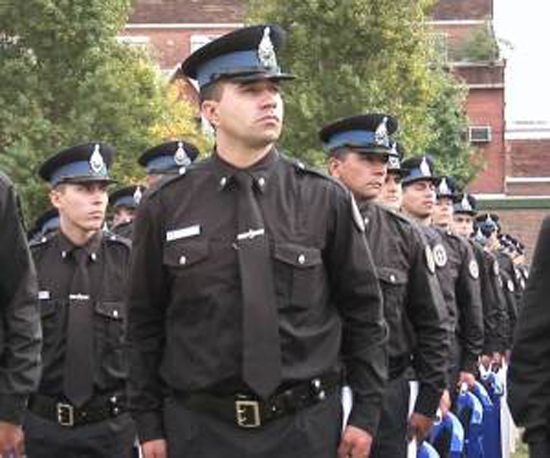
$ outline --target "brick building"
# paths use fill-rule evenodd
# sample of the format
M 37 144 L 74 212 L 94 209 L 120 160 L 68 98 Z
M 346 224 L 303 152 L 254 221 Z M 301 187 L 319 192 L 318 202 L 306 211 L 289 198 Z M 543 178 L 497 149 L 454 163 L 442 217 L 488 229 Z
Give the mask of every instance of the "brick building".
M 533 125 L 516 126 L 506 131 L 505 112 L 505 61 L 496 56 L 489 59 L 472 59 L 460 52 L 462 45 L 483 29 L 492 38 L 493 0 L 440 0 L 433 9 L 431 22 L 437 32 L 443 50 L 448 53 L 448 61 L 454 73 L 468 84 L 469 92 L 465 109 L 470 120 L 469 137 L 483 158 L 484 166 L 470 187 L 470 191 L 478 195 L 483 207 L 500 213 L 505 231 L 519 235 L 531 248 L 541 220 L 550 207 L 550 165 L 545 163 L 542 156 L 550 147 L 550 128 Z M 163 73 L 172 78 L 180 62 L 194 50 L 214 38 L 242 26 L 245 0 L 134 0 L 133 9 L 126 27 L 120 34 L 120 40 L 147 47 Z M 193 87 L 186 87 L 187 95 L 193 97 L 197 94 Z

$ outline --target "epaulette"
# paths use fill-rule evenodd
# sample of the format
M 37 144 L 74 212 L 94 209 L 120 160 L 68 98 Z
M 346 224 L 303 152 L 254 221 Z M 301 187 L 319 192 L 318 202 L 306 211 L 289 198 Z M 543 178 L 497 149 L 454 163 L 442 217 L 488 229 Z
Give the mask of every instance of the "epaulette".
M 47 244 L 48 243 L 54 238 L 57 233 L 57 231 L 53 231 L 45 235 L 38 237 L 32 239 L 28 242 L 29 248 L 33 249 Z
M 193 163 L 186 167 L 181 167 L 178 174 L 172 175 L 166 175 L 152 185 L 147 190 L 144 197 L 150 197 L 157 193 L 158 191 L 167 187 L 176 182 L 178 182 L 188 176 L 190 171 L 198 169 L 198 163 Z
M 130 240 L 124 237 L 117 234 L 111 233 L 113 232 L 107 232 L 103 234 L 105 239 L 108 243 L 121 244 L 125 246 L 130 249 L 131 249 L 131 245 L 132 245 Z
M 306 164 L 300 160 L 295 158 L 288 158 L 285 156 L 281 156 L 285 159 L 291 163 L 294 168 L 298 173 L 307 174 L 323 179 L 336 185 L 340 188 L 349 193 L 349 191 L 342 182 L 313 167 Z

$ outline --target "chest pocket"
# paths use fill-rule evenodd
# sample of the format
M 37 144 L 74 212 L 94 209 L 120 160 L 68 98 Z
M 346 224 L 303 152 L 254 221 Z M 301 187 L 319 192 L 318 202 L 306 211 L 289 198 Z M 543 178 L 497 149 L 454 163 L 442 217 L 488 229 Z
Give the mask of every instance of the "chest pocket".
M 124 339 L 126 324 L 126 309 L 123 301 L 103 301 L 95 303 L 95 330 L 98 344 L 107 349 L 120 348 L 124 343 Z
M 274 246 L 275 270 L 275 278 L 277 294 L 282 297 L 286 305 L 292 305 L 305 307 L 311 304 L 317 303 L 318 297 L 325 289 L 323 282 L 325 281 L 322 261 L 321 250 L 317 248 L 300 246 L 295 244 L 277 244 Z
M 163 253 L 163 263 L 169 267 L 171 271 L 179 272 L 190 268 L 203 261 L 208 257 L 209 251 L 209 246 L 206 240 L 199 241 L 179 240 L 181 241 L 170 242 L 166 244 Z
M 380 284 L 384 298 L 384 308 L 386 317 L 388 321 L 395 320 L 400 320 L 404 310 L 405 299 L 407 286 L 407 276 L 406 272 L 395 268 L 382 267 L 378 267 L 377 271 Z

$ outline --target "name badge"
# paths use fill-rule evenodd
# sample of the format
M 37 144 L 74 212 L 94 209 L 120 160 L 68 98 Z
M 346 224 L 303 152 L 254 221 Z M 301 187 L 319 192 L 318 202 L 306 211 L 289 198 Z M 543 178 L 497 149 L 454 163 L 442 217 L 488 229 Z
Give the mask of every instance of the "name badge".
M 50 292 L 48 291 L 39 291 L 38 294 L 38 299 L 41 300 L 49 300 L 50 298 Z
M 198 235 L 200 235 L 201 231 L 201 225 L 195 225 L 184 228 L 174 230 L 166 232 L 166 241 L 170 242 L 175 240 L 187 238 Z

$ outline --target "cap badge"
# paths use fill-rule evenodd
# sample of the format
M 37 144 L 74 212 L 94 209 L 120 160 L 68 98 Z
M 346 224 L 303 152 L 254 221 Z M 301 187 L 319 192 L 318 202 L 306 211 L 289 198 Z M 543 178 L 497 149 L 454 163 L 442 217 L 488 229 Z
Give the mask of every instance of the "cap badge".
M 174 159 L 175 163 L 179 166 L 183 166 L 187 165 L 191 162 L 184 149 L 183 144 L 182 142 L 178 142 L 178 147 L 175 154 L 174 155 Z
M 439 188 L 438 190 L 440 195 L 447 195 L 451 194 L 451 192 L 449 186 L 448 186 L 446 178 L 443 178 L 439 186 Z
M 258 49 L 258 57 L 263 66 L 267 68 L 277 68 L 278 65 L 276 57 L 275 49 L 271 40 L 270 35 L 271 31 L 269 27 L 265 27 L 263 32 L 263 36 L 259 44 Z
M 466 211 L 471 211 L 472 209 L 472 207 L 469 200 L 468 199 L 466 193 L 463 198 L 461 203 L 461 207 Z
M 392 155 L 389 156 L 388 164 L 390 168 L 396 169 L 400 168 L 400 164 L 399 157 Z
M 105 172 L 105 163 L 100 151 L 100 145 L 95 143 L 94 150 L 89 161 L 90 167 L 93 173 L 97 175 L 104 174 Z
M 376 129 L 375 134 L 375 143 L 378 145 L 387 145 L 388 143 L 388 137 L 387 124 L 388 118 L 389 117 L 385 116 L 380 123 Z
M 431 176 L 431 170 L 429 165 L 426 159 L 424 156 L 419 167 L 422 176 Z
M 133 198 L 136 205 L 139 205 L 140 202 L 142 197 L 142 192 L 140 187 L 138 185 L 133 195 Z

